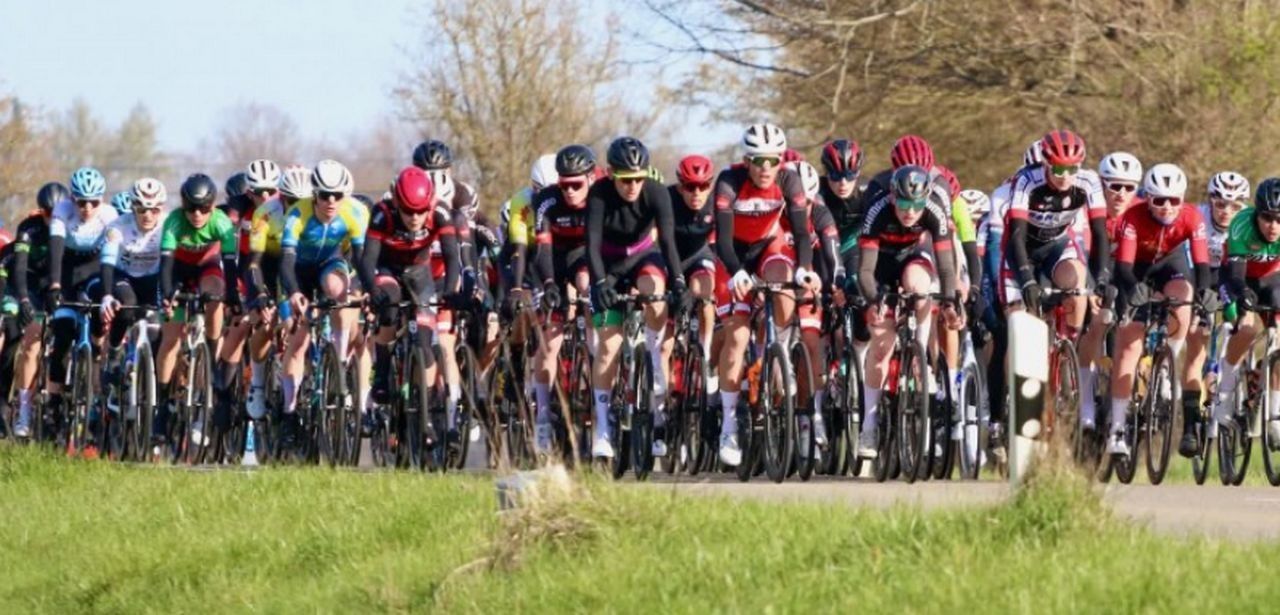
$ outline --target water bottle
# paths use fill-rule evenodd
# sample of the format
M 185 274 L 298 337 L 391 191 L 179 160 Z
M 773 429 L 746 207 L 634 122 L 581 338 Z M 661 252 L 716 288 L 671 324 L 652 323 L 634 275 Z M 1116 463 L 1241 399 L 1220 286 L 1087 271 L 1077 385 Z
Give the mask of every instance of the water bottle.
M 255 434 L 256 430 L 251 422 L 247 428 L 246 446 L 245 447 L 246 454 L 255 452 Z

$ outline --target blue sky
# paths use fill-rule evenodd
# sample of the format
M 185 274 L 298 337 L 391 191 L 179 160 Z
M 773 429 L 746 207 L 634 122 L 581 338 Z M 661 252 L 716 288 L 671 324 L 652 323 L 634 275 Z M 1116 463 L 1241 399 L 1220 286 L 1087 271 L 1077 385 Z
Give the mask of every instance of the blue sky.
M 84 97 L 98 116 L 115 126 L 138 100 L 147 104 L 156 120 L 162 149 L 190 151 L 214 132 L 223 110 L 242 101 L 274 105 L 290 115 L 310 139 L 341 139 L 396 111 L 389 90 L 419 48 L 424 15 L 411 7 L 430 3 L 412 0 L 225 0 L 210 2 L 143 0 L 6 0 L 0 24 L 0 92 L 10 92 L 47 109 L 64 110 L 75 97 Z M 680 134 L 686 145 L 717 145 L 734 138 L 737 129 L 720 129 Z M 705 126 L 697 112 L 685 122 Z M 588 0 L 610 8 L 612 2 Z

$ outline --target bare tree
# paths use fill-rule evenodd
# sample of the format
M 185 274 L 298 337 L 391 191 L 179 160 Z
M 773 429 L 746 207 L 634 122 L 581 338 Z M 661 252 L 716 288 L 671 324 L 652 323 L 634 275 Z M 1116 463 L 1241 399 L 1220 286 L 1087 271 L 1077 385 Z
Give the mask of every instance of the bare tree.
M 395 91 L 404 118 L 414 124 L 422 134 L 446 140 L 467 169 L 478 175 L 481 198 L 486 207 L 495 207 L 513 190 L 528 183 L 528 167 L 537 156 L 573 142 L 601 145 L 610 137 L 626 132 L 640 133 L 651 126 L 661 107 L 659 99 L 648 112 L 635 112 L 630 104 L 638 94 L 615 87 L 628 73 L 619 60 L 619 44 L 612 24 L 597 35 L 584 31 L 587 18 L 576 4 L 542 0 L 482 0 L 464 3 L 435 0 L 423 38 L 421 60 L 405 74 Z
M 202 143 L 201 149 L 205 152 L 205 160 L 217 160 L 218 168 L 204 170 L 219 176 L 224 176 L 244 168 L 250 161 L 260 158 L 267 158 L 283 164 L 297 160 L 303 154 L 304 144 L 299 127 L 287 113 L 273 106 L 257 103 L 242 103 L 224 110 L 211 143 Z
M 138 178 L 145 176 L 159 177 L 167 175 L 169 171 L 165 157 L 159 149 L 156 133 L 156 126 L 149 110 L 144 104 L 137 102 L 115 132 L 113 142 L 110 147 L 108 161 L 103 165 L 108 177 L 109 185 L 118 186 L 123 189 Z
M 19 216 L 33 206 L 35 193 L 40 185 L 54 176 L 56 167 L 49 148 L 46 144 L 47 137 L 34 121 L 28 108 L 15 96 L 0 97 L 0 216 L 10 225 L 16 223 Z

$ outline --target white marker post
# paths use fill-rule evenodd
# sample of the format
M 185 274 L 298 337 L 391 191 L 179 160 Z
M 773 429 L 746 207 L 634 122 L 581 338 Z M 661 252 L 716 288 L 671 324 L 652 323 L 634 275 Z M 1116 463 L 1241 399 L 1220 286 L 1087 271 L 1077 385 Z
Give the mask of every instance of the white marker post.
M 1010 397 L 1008 401 L 1009 415 L 1008 441 L 1009 451 L 1009 476 L 1011 484 L 1018 485 L 1025 475 L 1036 452 L 1036 441 L 1041 435 L 1048 376 L 1049 331 L 1046 323 L 1024 311 L 1017 311 L 1008 316 L 1009 346 L 1009 356 L 1007 368 L 1007 379 Z

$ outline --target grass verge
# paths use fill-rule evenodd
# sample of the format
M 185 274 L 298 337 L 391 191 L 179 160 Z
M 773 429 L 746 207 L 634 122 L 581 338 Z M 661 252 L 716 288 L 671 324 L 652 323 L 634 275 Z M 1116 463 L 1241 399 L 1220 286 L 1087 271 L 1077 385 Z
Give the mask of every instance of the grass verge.
M 1260 610 L 1280 599 L 1280 587 L 1266 580 L 1280 557 L 1278 545 L 1170 539 L 1113 519 L 1089 487 L 1070 478 L 1046 472 L 1004 506 L 931 513 L 905 507 L 885 511 L 853 510 L 841 505 L 756 503 L 617 486 L 590 478 L 573 486 L 571 498 L 550 498 L 518 512 L 497 515 L 492 482 L 485 478 L 291 469 L 252 472 L 192 472 L 66 461 L 23 449 L 0 446 L 0 612 L 182 612 L 191 610 L 285 612 L 455 611 L 467 612 L 744 612 L 883 611 L 1156 612 Z

